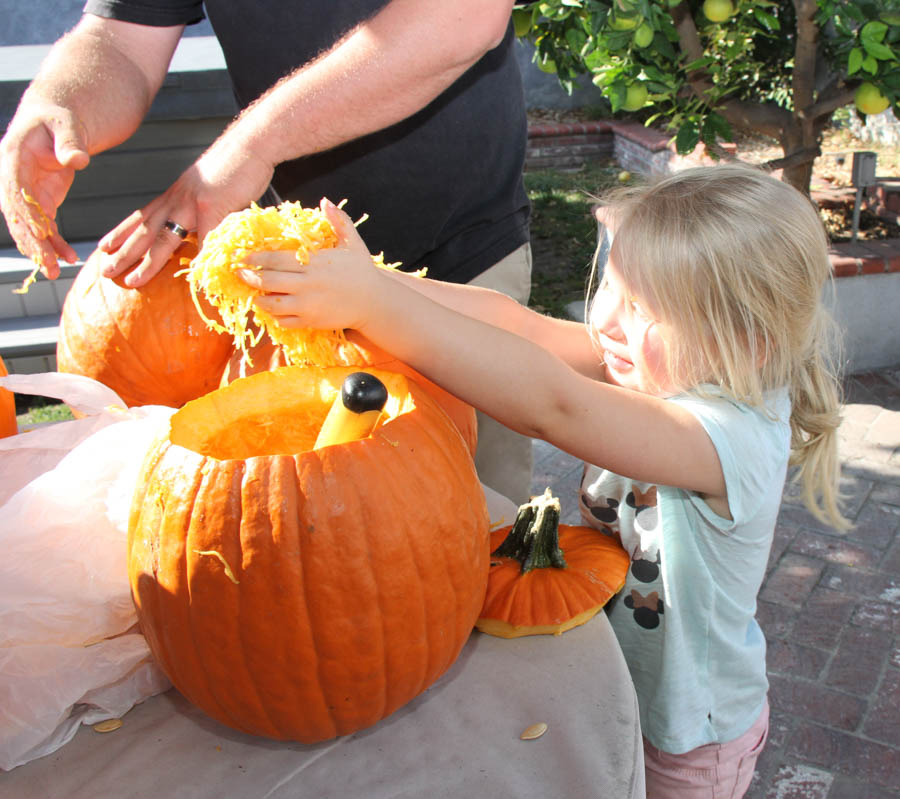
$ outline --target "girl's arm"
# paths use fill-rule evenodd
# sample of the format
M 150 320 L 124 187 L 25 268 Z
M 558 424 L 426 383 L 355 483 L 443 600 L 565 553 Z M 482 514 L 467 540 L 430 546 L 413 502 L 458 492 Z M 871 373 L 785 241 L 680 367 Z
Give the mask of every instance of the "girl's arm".
M 343 243 L 337 248 L 319 251 L 304 268 L 290 253 L 258 253 L 252 260 L 262 271 L 242 270 L 245 281 L 269 293 L 256 299 L 258 307 L 276 316 L 285 327 L 353 328 L 454 394 L 520 433 L 544 439 L 574 456 L 639 480 L 676 486 L 716 497 L 725 495 L 724 480 L 714 447 L 696 417 L 678 406 L 658 398 L 606 384 L 592 376 L 581 373 L 546 347 L 557 342 L 558 338 L 539 339 L 541 331 L 568 330 L 568 325 L 544 324 L 511 307 L 498 318 L 515 332 L 468 315 L 469 311 L 496 311 L 495 301 L 481 291 L 478 300 L 470 287 L 440 288 L 438 283 L 421 292 L 411 286 L 412 279 L 401 279 L 373 266 L 367 250 L 346 215 L 326 203 L 325 208 Z
M 386 274 L 411 289 L 448 308 L 475 319 L 480 319 L 543 346 L 578 372 L 598 380 L 604 379 L 604 366 L 593 346 L 587 327 L 583 322 L 559 319 L 537 313 L 498 291 L 480 287 L 436 281 L 415 277 L 406 273 L 390 270 Z

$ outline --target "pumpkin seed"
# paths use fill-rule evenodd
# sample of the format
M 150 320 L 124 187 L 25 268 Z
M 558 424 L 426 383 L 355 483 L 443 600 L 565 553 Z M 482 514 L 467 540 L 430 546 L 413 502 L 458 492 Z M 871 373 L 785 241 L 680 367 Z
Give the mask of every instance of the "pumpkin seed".
M 547 723 L 540 722 L 527 727 L 521 734 L 519 739 L 528 740 L 539 738 L 541 736 L 547 731 L 548 727 Z
M 120 728 L 123 724 L 122 720 L 118 718 L 112 718 L 97 723 L 93 725 L 94 732 L 103 733 L 110 732 Z

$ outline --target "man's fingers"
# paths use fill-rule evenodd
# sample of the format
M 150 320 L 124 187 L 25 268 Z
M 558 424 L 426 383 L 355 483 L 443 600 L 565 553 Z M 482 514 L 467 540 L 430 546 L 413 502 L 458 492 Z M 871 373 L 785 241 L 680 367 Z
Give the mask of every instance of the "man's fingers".
M 125 285 L 132 288 L 136 288 L 145 285 L 163 269 L 175 251 L 182 244 L 182 239 L 174 234 L 163 232 L 156 239 L 149 249 L 134 268 L 124 278 Z

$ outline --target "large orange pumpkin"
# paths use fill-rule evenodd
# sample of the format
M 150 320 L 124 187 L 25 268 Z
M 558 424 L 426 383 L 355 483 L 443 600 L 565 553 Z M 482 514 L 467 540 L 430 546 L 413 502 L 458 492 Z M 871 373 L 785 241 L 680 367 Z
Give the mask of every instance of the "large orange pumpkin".
M 376 723 L 429 687 L 456 659 L 482 606 L 488 570 L 488 514 L 471 458 L 459 432 L 419 385 L 399 374 L 370 369 L 389 389 L 384 421 L 365 439 L 312 450 L 320 426 L 351 367 L 285 367 L 240 379 L 188 404 L 172 416 L 167 432 L 147 453 L 133 503 L 129 529 L 129 576 L 141 626 L 156 659 L 178 689 L 205 712 L 225 724 L 250 733 L 311 743 L 350 733 Z
M 208 328 L 198 312 L 186 280 L 174 276 L 197 252 L 196 244 L 189 239 L 175 253 L 160 273 L 146 285 L 138 289 L 126 287 L 120 278 L 104 278 L 100 272 L 100 260 L 95 252 L 84 264 L 67 295 L 62 312 L 57 350 L 57 366 L 60 371 L 85 375 L 110 386 L 129 406 L 155 404 L 177 407 L 215 388 L 233 348 L 231 339 Z M 206 305 L 206 315 L 215 315 L 214 309 Z
M 474 408 L 450 393 L 409 366 L 375 345 L 361 334 L 353 330 L 345 330 L 346 346 L 335 348 L 334 363 L 318 363 L 319 367 L 334 365 L 368 367 L 404 374 L 419 383 L 444 410 L 456 425 L 466 442 L 470 453 L 474 456 L 477 446 L 477 422 Z M 235 350 L 224 371 L 220 385 L 227 385 L 238 377 L 276 368 L 287 365 L 286 357 L 282 348 L 274 343 L 268 336 L 264 336 L 248 350 L 249 364 L 240 351 Z
M 548 487 L 545 493 L 520 507 L 514 524 L 495 530 L 491 536 L 491 563 L 485 603 L 475 626 L 483 632 L 506 638 L 540 634 L 558 634 L 588 621 L 623 587 L 630 563 L 629 555 L 615 539 L 593 528 L 559 524 L 561 506 Z
M 15 398 L 13 393 L 6 389 L 0 387 L 0 438 L 17 434 L 18 430 L 15 406 Z M 8 374 L 5 364 L 0 357 L 0 376 L 4 376 Z

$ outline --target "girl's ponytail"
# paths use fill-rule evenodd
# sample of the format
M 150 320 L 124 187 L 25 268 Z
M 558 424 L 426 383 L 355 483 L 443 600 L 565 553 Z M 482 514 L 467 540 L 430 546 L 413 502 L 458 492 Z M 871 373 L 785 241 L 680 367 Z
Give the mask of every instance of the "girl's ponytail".
M 841 397 L 840 386 L 827 356 L 829 349 L 824 343 L 830 319 L 822 308 L 807 358 L 797 364 L 791 386 L 792 411 L 790 420 L 791 430 L 791 465 L 796 467 L 791 481 L 800 486 L 803 501 L 816 518 L 840 530 L 847 529 L 850 525 L 840 512 L 838 487 L 840 474 L 837 434 L 841 421 Z

